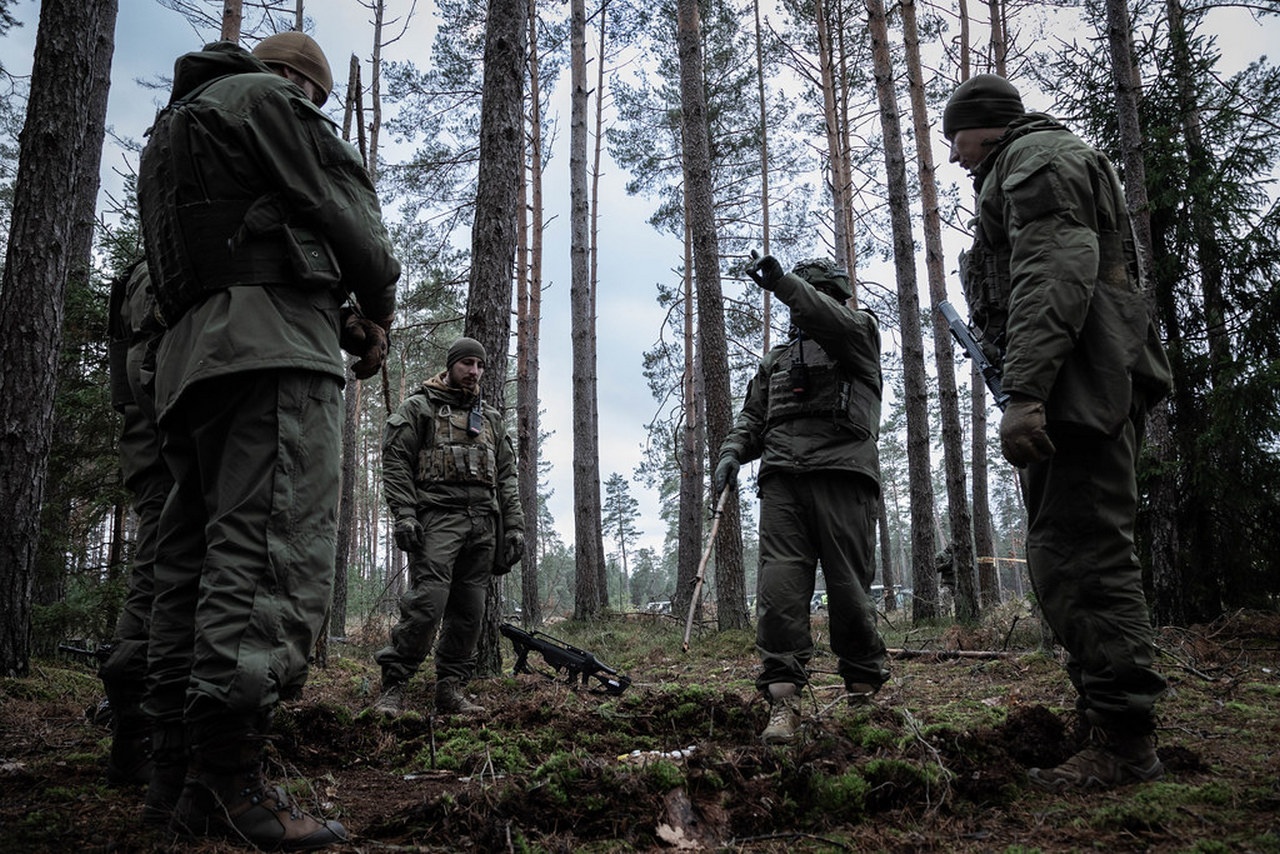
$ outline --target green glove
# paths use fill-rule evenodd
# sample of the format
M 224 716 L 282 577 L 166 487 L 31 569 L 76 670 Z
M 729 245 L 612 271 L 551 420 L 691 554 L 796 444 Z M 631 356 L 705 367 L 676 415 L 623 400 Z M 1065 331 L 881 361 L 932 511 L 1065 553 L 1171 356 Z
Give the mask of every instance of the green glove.
M 524 536 L 522 530 L 508 530 L 505 534 L 503 547 L 504 551 L 504 562 L 508 570 L 522 559 L 525 547 Z
M 1045 407 L 1042 401 L 1024 397 L 1011 399 L 1000 422 L 1000 437 L 1003 456 L 1015 467 L 1023 468 L 1032 463 L 1047 460 L 1056 450 L 1047 433 Z
M 723 455 L 718 463 L 713 476 L 713 493 L 718 496 L 726 487 L 737 488 L 737 480 L 740 467 L 740 463 L 736 454 L 731 452 Z
M 422 527 L 415 516 L 404 516 L 396 520 L 394 531 L 394 539 L 397 547 L 401 550 L 411 554 L 421 549 L 425 541 L 425 535 Z

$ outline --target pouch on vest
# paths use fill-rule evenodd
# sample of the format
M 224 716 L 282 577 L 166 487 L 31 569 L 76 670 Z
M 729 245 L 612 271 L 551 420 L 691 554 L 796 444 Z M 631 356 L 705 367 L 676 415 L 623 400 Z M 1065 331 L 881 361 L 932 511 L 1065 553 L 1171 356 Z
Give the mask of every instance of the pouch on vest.
M 336 287 L 341 281 L 341 269 L 328 241 L 313 230 L 304 226 L 286 225 L 282 230 L 286 253 L 297 279 L 304 285 L 325 288 Z

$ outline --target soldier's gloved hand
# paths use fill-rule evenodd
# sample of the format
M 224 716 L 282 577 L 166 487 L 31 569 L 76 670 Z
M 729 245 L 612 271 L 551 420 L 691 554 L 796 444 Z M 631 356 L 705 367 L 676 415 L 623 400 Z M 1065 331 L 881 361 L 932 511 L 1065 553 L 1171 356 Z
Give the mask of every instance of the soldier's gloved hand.
M 753 256 L 746 268 L 746 272 L 759 286 L 768 290 L 773 290 L 777 283 L 785 274 L 779 261 L 771 255 L 758 256 L 753 252 Z
M 394 538 L 397 548 L 408 553 L 414 553 L 421 548 L 425 541 L 425 535 L 422 527 L 417 518 L 413 516 L 405 516 L 397 519 L 394 529 Z
M 728 453 L 721 457 L 718 463 L 713 476 L 713 493 L 718 496 L 726 487 L 737 488 L 737 482 L 740 464 L 736 454 Z
M 509 530 L 505 532 L 503 546 L 503 571 L 494 574 L 504 574 L 510 571 L 513 566 L 521 560 L 526 546 L 522 530 Z
M 350 366 L 355 377 L 362 380 L 370 378 L 380 371 L 386 359 L 389 349 L 388 335 L 381 325 L 369 320 L 361 318 L 359 322 L 364 336 L 364 352 L 355 354 L 361 358 Z
M 1023 468 L 1031 463 L 1046 460 L 1055 452 L 1055 447 L 1047 434 L 1045 407 L 1042 401 L 1015 395 L 1010 401 L 1000 422 L 1000 437 L 1003 456 L 1015 467 Z

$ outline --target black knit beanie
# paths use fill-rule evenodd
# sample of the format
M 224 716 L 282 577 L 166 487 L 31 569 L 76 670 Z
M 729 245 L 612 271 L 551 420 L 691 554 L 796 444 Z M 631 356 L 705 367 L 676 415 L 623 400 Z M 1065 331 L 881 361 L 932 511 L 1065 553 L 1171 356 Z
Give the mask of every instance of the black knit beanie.
M 959 85 L 952 94 L 945 108 L 943 119 L 943 134 L 950 140 L 958 130 L 973 128 L 1001 128 L 1025 114 L 1025 110 L 1018 90 L 1004 78 L 991 74 L 981 74 L 970 78 Z
M 487 354 L 482 344 L 473 338 L 461 337 L 451 345 L 447 353 L 446 368 L 450 368 L 461 359 L 471 356 L 478 357 L 482 362 L 487 360 Z

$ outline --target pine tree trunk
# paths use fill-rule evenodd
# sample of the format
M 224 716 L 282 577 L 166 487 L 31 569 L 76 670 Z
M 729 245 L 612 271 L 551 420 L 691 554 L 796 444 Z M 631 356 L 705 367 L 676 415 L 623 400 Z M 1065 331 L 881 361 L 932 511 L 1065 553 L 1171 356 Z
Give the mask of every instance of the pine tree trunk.
M 915 0 L 902 0 L 901 4 L 907 67 L 917 152 L 918 177 L 926 253 L 925 259 L 930 299 L 936 309 L 930 312 L 933 319 L 934 356 L 939 388 L 939 412 L 941 420 L 952 556 L 955 579 L 956 619 L 965 624 L 975 624 L 979 618 L 979 606 L 975 582 L 971 519 L 966 488 L 962 433 L 955 373 L 953 346 L 946 322 L 935 307 L 947 297 L 938 197 L 925 96 L 915 12 Z
M 935 548 L 934 531 L 935 519 L 929 453 L 928 401 L 923 352 L 923 345 L 904 153 L 890 57 L 886 16 L 882 0 L 866 0 L 872 44 L 873 64 L 879 103 L 889 191 L 889 205 L 898 294 L 898 302 L 904 376 L 912 540 L 913 620 L 916 624 L 938 617 L 938 584 L 933 559 Z
M 525 514 L 526 549 L 520 565 L 521 583 L 522 622 L 528 628 L 542 625 L 541 601 L 538 592 L 539 560 L 539 500 L 538 483 L 539 461 L 539 432 L 538 401 L 542 268 L 542 133 L 536 0 L 528 0 L 529 52 L 529 113 L 528 194 L 531 198 L 528 213 L 527 246 L 528 268 L 521 267 L 517 345 L 517 452 L 519 471 L 519 491 Z
M 469 292 L 465 326 L 467 334 L 482 343 L 488 355 L 486 371 L 482 378 L 482 394 L 491 405 L 504 412 L 510 335 L 513 279 L 524 151 L 524 89 L 528 24 L 528 0 L 489 0 L 486 26 L 475 218 L 472 232 Z M 477 676 L 498 675 L 502 663 L 498 628 L 502 615 L 499 581 L 492 581 L 486 595 L 486 614 L 477 649 Z
M 1148 503 L 1139 517 L 1139 543 L 1146 546 L 1151 578 L 1153 616 L 1158 624 L 1183 624 L 1186 619 L 1184 592 L 1177 557 L 1178 548 L 1176 479 L 1170 465 L 1176 454 L 1170 430 L 1168 404 L 1162 401 L 1150 415 L 1147 424 L 1147 445 L 1155 460 L 1147 485 Z M 1153 283 L 1149 265 L 1154 252 L 1142 135 L 1139 118 L 1141 84 L 1134 57 L 1130 18 L 1127 0 L 1106 0 L 1107 36 L 1112 66 L 1127 204 L 1139 249 L 1139 259 L 1146 282 Z M 1148 292 L 1148 302 L 1153 316 L 1158 316 L 1155 293 Z
M 72 0 L 45 0 L 40 13 L 26 120 L 19 139 L 19 157 L 0 298 L 0 505 L 5 507 L 0 529 L 0 676 L 24 676 L 29 670 L 31 591 L 40 534 L 39 527 L 53 426 L 53 411 L 68 275 L 89 270 L 87 235 L 94 218 L 117 10 L 116 0 L 83 3 Z
M 677 0 L 677 47 L 680 63 L 682 123 L 682 161 L 693 248 L 698 314 L 699 348 L 706 388 L 706 423 L 710 457 L 715 455 L 732 425 L 731 393 L 724 325 L 723 298 L 720 281 L 718 238 L 715 222 L 708 123 L 703 76 L 700 20 L 697 0 Z M 739 507 L 736 494 L 726 504 L 719 530 L 715 564 L 718 626 L 721 630 L 747 627 L 749 623 L 746 606 Z
M 587 97 L 585 30 L 585 5 L 583 0 L 571 0 L 571 117 L 570 121 L 571 271 L 570 299 L 572 320 L 573 372 L 573 472 L 575 517 L 575 619 L 590 620 L 598 617 L 605 592 L 599 584 L 605 570 L 595 544 L 600 542 L 599 455 L 598 437 L 594 428 L 594 403 L 597 378 L 594 352 L 592 348 L 594 320 L 589 261 L 589 198 L 587 188 Z

